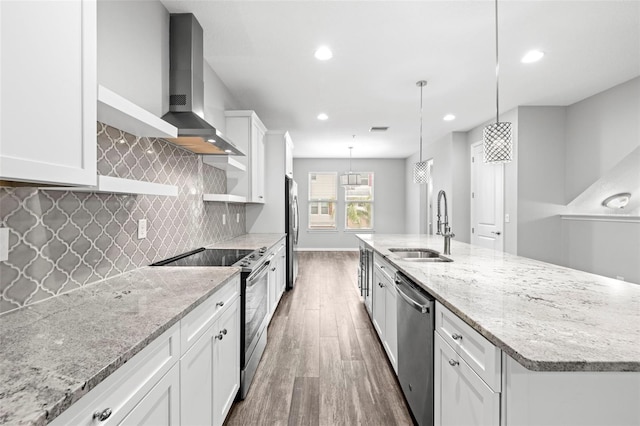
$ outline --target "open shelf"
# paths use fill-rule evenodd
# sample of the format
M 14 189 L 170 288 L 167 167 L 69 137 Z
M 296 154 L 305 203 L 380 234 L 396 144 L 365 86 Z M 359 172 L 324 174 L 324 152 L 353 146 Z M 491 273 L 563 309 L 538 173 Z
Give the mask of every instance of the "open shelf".
M 209 156 L 205 155 L 202 162 L 211 166 L 225 171 L 229 174 L 236 173 L 242 173 L 246 172 L 246 166 L 237 160 L 229 156 Z
M 237 203 L 246 203 L 246 197 L 229 194 L 203 194 L 203 201 L 207 202 L 208 201 L 222 202 Z
M 81 192 L 111 193 L 124 194 L 152 195 L 165 196 L 170 196 L 174 197 L 178 195 L 178 187 L 176 186 L 128 179 L 106 176 L 97 175 L 97 186 L 77 187 L 43 187 L 39 189 L 44 190 Z
M 177 138 L 177 128 L 167 122 L 119 95 L 103 86 L 98 86 L 98 96 L 97 119 L 101 122 L 136 136 L 145 137 L 173 138 Z

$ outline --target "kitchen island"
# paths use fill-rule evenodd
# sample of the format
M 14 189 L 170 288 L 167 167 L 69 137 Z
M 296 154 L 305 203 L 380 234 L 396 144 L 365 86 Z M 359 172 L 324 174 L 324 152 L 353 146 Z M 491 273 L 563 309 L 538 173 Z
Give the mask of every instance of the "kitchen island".
M 376 254 L 412 280 L 437 300 L 436 315 L 448 311 L 501 352 L 497 364 L 499 383 L 490 391 L 499 396 L 500 424 L 640 424 L 640 285 L 625 282 L 458 242 L 451 241 L 451 262 L 419 262 L 401 259 L 388 249 L 401 248 L 428 248 L 442 252 L 444 240 L 439 236 L 416 235 L 375 235 L 357 235 L 361 241 L 374 250 Z M 448 401 L 439 401 L 436 388 L 436 413 L 447 409 Z M 436 355 L 435 375 L 439 368 Z M 451 365 L 456 365 L 459 361 L 451 359 Z

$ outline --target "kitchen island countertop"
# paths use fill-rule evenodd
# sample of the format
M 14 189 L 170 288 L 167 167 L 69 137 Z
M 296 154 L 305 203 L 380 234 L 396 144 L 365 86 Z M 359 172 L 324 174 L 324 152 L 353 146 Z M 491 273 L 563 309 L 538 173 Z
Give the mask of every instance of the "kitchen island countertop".
M 357 234 L 358 238 L 389 261 L 491 342 L 529 370 L 544 371 L 640 371 L 640 285 L 626 282 L 451 240 L 451 255 L 446 255 L 454 262 L 424 263 L 402 260 L 388 250 L 392 248 L 423 247 L 443 252 L 443 239 L 438 236 L 390 234 Z

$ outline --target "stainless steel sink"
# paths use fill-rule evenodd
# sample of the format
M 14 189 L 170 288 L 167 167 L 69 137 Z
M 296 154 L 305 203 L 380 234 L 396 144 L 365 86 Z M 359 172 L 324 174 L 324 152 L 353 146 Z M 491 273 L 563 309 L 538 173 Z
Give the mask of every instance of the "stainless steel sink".
M 452 262 L 452 259 L 442 256 L 438 251 L 430 249 L 424 248 L 390 248 L 389 251 L 402 260 L 408 261 L 419 262 Z

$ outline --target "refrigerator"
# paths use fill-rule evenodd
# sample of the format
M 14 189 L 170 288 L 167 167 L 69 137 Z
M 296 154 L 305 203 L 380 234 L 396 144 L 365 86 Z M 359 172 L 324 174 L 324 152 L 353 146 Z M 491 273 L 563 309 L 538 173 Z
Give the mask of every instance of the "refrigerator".
M 299 210 L 297 184 L 291 177 L 285 175 L 285 214 L 286 248 L 286 286 L 287 290 L 293 289 L 298 273 L 298 261 L 296 252 L 296 248 L 298 243 L 299 231 Z

